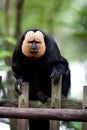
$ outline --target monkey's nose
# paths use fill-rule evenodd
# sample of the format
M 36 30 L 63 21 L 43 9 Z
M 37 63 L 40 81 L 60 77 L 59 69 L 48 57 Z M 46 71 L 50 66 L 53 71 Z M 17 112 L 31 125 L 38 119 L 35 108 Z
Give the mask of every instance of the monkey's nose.
M 32 53 L 37 53 L 38 49 L 37 45 L 34 41 L 31 46 L 30 51 Z

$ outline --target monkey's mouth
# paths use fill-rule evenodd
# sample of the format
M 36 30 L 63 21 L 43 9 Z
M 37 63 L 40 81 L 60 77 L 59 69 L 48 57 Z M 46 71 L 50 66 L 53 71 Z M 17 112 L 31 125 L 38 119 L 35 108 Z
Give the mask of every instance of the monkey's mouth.
M 29 51 L 33 54 L 35 54 L 39 51 L 36 49 L 32 49 Z

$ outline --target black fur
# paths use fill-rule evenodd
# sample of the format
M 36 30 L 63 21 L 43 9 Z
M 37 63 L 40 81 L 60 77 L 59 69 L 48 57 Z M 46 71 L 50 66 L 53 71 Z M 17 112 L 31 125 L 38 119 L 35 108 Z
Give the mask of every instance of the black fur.
M 23 34 L 20 38 L 16 47 L 13 54 L 12 61 L 12 67 L 14 74 L 15 78 L 16 76 L 16 81 L 15 88 L 19 93 L 20 94 L 21 92 L 19 88 L 18 87 L 18 83 L 21 87 L 21 82 L 24 81 L 29 82 L 30 86 L 30 99 L 40 99 L 43 103 L 48 99 L 46 98 L 51 96 L 51 82 L 53 79 L 53 83 L 56 84 L 57 84 L 61 75 L 62 75 L 63 79 L 62 80 L 62 95 L 67 97 L 69 91 L 70 85 L 70 72 L 68 63 L 66 59 L 62 56 L 61 55 L 56 43 L 53 39 L 42 31 L 40 30 L 43 33 L 45 42 L 46 44 L 46 53 L 40 58 L 31 58 L 24 56 L 21 50 L 21 46 L 27 31 L 23 33 Z M 30 121 L 30 130 L 36 130 L 34 129 L 41 130 L 48 130 L 49 128 L 49 122 L 47 121 L 43 121 L 43 120 L 41 121 Z M 38 31 L 38 29 L 32 29 L 32 31 Z M 43 125 L 40 125 L 41 124 Z

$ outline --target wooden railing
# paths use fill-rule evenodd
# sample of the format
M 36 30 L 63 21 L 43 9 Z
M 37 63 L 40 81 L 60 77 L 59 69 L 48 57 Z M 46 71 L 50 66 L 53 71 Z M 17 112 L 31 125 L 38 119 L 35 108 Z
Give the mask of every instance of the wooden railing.
M 54 87 L 52 83 L 52 91 L 51 98 L 48 99 L 47 102 L 43 104 L 39 101 L 29 101 L 29 83 L 23 83 L 23 91 L 21 95 L 20 95 L 18 100 L 4 99 L 0 99 L 0 118 L 15 118 L 19 119 L 18 124 L 18 130 L 27 130 L 28 128 L 28 119 L 49 119 L 50 121 L 50 130 L 59 130 L 60 125 L 60 121 L 78 121 L 83 122 L 82 125 L 82 130 L 87 130 L 87 95 L 87 86 L 84 86 L 83 89 L 83 101 L 73 100 L 71 99 L 61 98 L 61 92 L 62 78 L 60 78 L 59 84 L 55 86 Z M 0 86 L 2 85 L 1 82 L 1 77 L 0 80 Z

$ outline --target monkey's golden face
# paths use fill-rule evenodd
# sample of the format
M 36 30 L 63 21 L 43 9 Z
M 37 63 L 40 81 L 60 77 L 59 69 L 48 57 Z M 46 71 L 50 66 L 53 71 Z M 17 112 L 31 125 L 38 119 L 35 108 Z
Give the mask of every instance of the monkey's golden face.
M 22 44 L 22 52 L 25 56 L 30 57 L 34 57 L 38 58 L 42 57 L 45 53 L 46 49 L 44 38 L 42 32 L 38 31 L 34 32 L 32 31 L 28 31 L 25 36 L 25 38 Z

